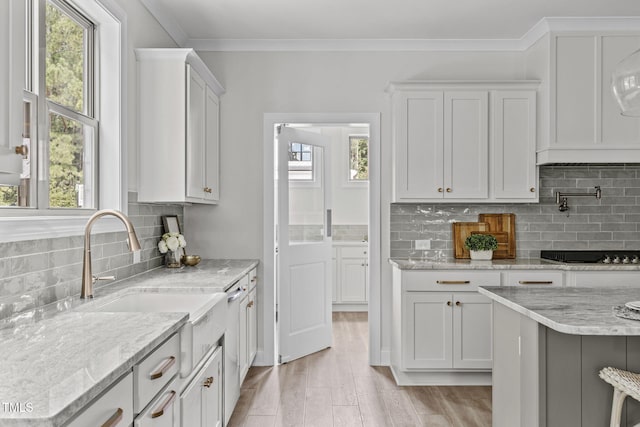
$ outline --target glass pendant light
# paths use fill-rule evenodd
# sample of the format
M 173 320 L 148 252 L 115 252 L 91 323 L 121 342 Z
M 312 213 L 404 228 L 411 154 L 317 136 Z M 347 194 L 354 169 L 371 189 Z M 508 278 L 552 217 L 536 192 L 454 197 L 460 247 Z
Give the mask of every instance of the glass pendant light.
M 640 116 L 640 50 L 637 50 L 618 64 L 612 74 L 612 89 L 614 97 L 618 103 L 622 111 L 622 115 L 629 116 Z

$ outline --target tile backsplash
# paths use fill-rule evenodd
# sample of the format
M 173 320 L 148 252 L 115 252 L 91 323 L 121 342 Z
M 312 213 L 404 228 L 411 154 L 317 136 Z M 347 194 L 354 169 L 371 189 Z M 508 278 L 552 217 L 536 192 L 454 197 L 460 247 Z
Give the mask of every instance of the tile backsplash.
M 0 319 L 63 299 L 80 293 L 83 251 L 83 236 L 70 236 L 47 239 L 0 243 Z M 155 247 L 163 231 L 162 215 L 177 215 L 183 225 L 183 207 L 179 205 L 163 205 L 137 203 L 137 193 L 129 193 L 128 216 L 133 223 L 142 248 L 140 262 L 133 265 L 133 256 L 127 247 L 125 231 L 92 235 L 91 251 L 93 272 L 102 276 L 113 275 L 118 279 L 123 279 L 160 266 L 164 258 Z
M 621 165 L 565 165 L 541 166 L 540 171 L 540 202 L 525 204 L 444 204 L 391 204 L 390 223 L 391 257 L 421 259 L 441 259 L 453 257 L 452 221 L 476 222 L 479 213 L 516 213 L 517 258 L 539 258 L 540 251 L 548 249 L 583 250 L 631 249 L 640 251 L 640 164 Z M 568 197 L 569 208 L 568 212 L 560 212 L 555 202 L 555 192 L 592 193 L 598 184 L 602 190 L 602 199 L 598 200 L 594 197 Z M 415 240 L 431 240 L 431 250 L 415 250 Z

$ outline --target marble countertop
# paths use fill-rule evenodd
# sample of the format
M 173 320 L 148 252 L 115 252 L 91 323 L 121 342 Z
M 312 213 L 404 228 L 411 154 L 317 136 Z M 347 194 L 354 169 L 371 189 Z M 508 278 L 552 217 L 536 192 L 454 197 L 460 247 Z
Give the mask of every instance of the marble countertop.
M 582 335 L 607 335 L 636 336 L 640 335 L 640 321 L 624 319 L 614 316 L 612 306 L 623 305 L 627 302 L 640 300 L 640 289 L 628 288 L 597 288 L 563 287 L 525 288 L 504 286 L 502 287 L 480 287 L 479 292 L 497 302 L 552 329 L 565 334 Z
M 391 258 L 388 262 L 402 270 L 553 270 L 576 271 L 640 271 L 640 264 L 604 264 L 600 263 L 590 264 L 563 263 L 542 259 L 505 259 L 486 261 L 477 261 L 466 259 L 456 259 L 452 258 L 441 260 L 418 260 Z
M 90 304 L 100 304 L 120 293 L 135 289 L 145 292 L 153 292 L 166 288 L 179 289 L 188 292 L 201 292 L 222 291 L 247 273 L 259 263 L 255 260 L 203 260 L 198 266 L 175 269 L 159 268 L 134 277 L 95 288 L 93 300 L 81 300 L 76 295 L 73 299 L 46 307 L 44 315 L 36 316 L 35 312 L 27 312 L 3 322 L 0 334 L 0 426 L 60 426 L 108 387 L 112 382 L 128 371 L 148 353 L 179 329 L 189 318 L 188 313 L 111 313 L 90 311 Z M 24 412 L 8 411 L 9 404 L 21 404 Z

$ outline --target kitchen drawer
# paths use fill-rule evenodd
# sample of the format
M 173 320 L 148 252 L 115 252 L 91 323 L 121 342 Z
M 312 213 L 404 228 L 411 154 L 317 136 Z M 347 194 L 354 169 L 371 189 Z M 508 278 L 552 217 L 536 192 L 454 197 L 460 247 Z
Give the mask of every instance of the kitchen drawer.
M 344 259 L 345 257 L 352 258 L 368 258 L 368 248 L 365 246 L 361 247 L 341 247 L 341 255 Z
M 133 374 L 130 372 L 98 398 L 85 410 L 66 427 L 104 426 L 103 425 L 123 427 L 130 426 L 133 420 Z M 111 420 L 111 424 L 106 423 Z
M 175 375 L 178 372 L 180 364 L 180 342 L 178 334 L 175 334 L 155 350 L 141 362 L 134 366 L 133 372 L 134 376 L 134 409 L 135 413 L 139 413 L 146 407 L 149 402 Z
M 414 271 L 403 271 L 402 278 L 402 283 L 404 291 L 443 291 L 447 292 L 470 291 L 477 290 L 478 286 L 500 286 L 501 282 L 500 277 L 500 272 L 492 271 L 440 271 L 436 272 Z
M 592 271 L 570 272 L 568 273 L 572 279 L 568 281 L 568 286 L 589 287 L 635 287 L 640 288 L 640 271 L 615 271 L 610 270 L 606 271 Z
M 255 268 L 251 270 L 248 275 L 249 279 L 249 289 L 254 289 L 257 284 L 258 280 L 257 273 L 257 268 Z
M 178 380 L 176 378 L 161 392 L 143 412 L 138 415 L 134 421 L 134 427 L 175 427 L 180 425 L 180 408 L 178 396 L 179 390 L 177 386 Z
M 505 274 L 505 279 L 503 285 L 508 286 L 563 286 L 564 282 L 564 273 L 561 271 L 533 271 L 517 272 L 513 271 Z

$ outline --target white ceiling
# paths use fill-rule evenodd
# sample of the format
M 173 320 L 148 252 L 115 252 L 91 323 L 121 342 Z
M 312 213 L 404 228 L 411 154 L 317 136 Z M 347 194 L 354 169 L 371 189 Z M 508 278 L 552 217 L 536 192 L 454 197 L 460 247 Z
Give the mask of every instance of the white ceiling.
M 380 40 L 414 39 L 425 40 L 519 40 L 544 17 L 640 17 L 640 0 L 141 0 L 181 44 L 205 43 L 231 39 L 254 40 L 274 39 L 283 40 L 371 39 Z

